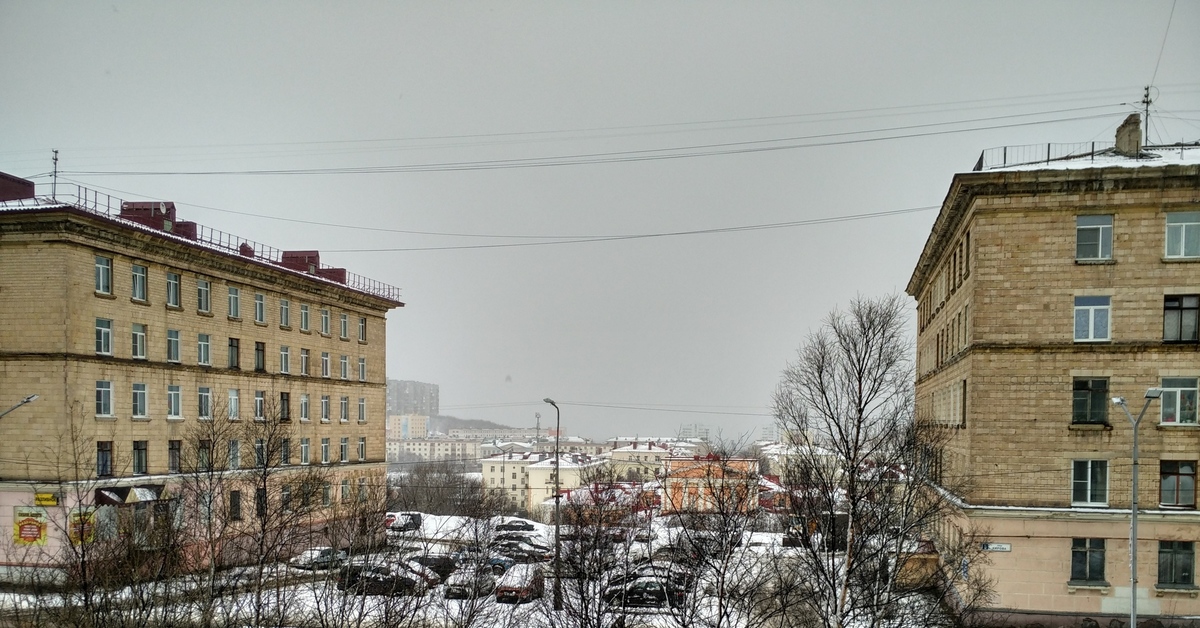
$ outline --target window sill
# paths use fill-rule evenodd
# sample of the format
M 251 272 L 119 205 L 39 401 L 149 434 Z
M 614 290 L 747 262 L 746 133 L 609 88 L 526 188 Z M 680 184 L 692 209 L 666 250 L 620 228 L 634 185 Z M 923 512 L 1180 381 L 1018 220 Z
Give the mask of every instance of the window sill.
M 348 342 L 351 339 L 347 336 L 343 336 L 339 337 L 339 340 Z
M 269 325 L 264 321 L 256 321 L 258 320 L 254 321 L 254 324 L 259 327 L 266 327 Z
M 361 339 L 359 339 L 358 342 L 359 345 L 367 345 L 368 343 L 368 341 Z
M 182 422 L 186 420 L 185 417 L 179 416 L 167 416 L 166 419 L 169 422 Z
M 207 311 L 198 310 L 197 315 L 210 318 L 214 317 L 214 316 L 213 312 Z
M 318 334 L 324 338 L 330 338 L 332 337 L 330 333 L 326 332 L 320 332 L 322 333 Z
M 1112 341 L 1111 338 L 1105 338 L 1103 339 L 1075 339 L 1072 341 L 1076 344 L 1111 344 Z
M 322 419 L 319 421 L 323 424 L 327 424 L 330 423 L 330 420 L 328 419 Z
M 1072 502 L 1070 507 L 1074 508 L 1097 509 L 1108 508 L 1108 503 L 1088 503 Z
M 289 325 L 282 325 L 282 323 L 279 327 L 280 330 L 285 331 L 291 331 L 292 329 L 293 328 Z
M 1116 260 L 1110 258 L 1108 259 L 1077 259 L 1075 261 L 1076 265 L 1112 265 L 1116 264 Z
M 347 419 L 341 419 L 340 418 L 339 423 L 349 423 L 349 420 Z
M 1156 425 L 1155 429 L 1165 431 L 1181 430 L 1186 431 L 1199 429 L 1200 425 L 1194 424 L 1168 423 L 1161 423 Z
M 106 293 L 97 291 L 93 293 L 95 297 L 100 298 L 113 300 L 117 299 L 115 295 L 111 293 Z
M 1104 423 L 1073 423 L 1068 426 L 1069 431 L 1110 431 L 1114 428 L 1110 424 Z
M 1191 263 L 1200 262 L 1200 257 L 1165 257 L 1160 258 L 1163 263 Z
M 151 417 L 147 416 L 132 416 L 130 420 L 137 422 L 149 422 Z
M 95 415 L 96 420 L 114 421 L 118 418 L 114 415 Z
M 1195 505 L 1187 505 L 1165 504 L 1160 503 L 1157 507 L 1161 510 L 1173 512 L 1190 512 L 1196 510 Z
M 131 296 L 130 301 L 133 304 L 144 306 L 149 306 L 150 302 L 146 300 L 132 297 Z
M 183 310 L 182 306 L 166 304 L 165 308 L 170 311 L 181 311 Z
M 311 335 L 311 330 L 302 328 L 301 330 L 300 328 L 300 333 L 308 335 Z
M 1156 597 L 1162 597 L 1167 594 L 1180 595 L 1186 595 L 1192 598 L 1196 598 L 1200 593 L 1200 589 L 1193 585 L 1179 585 L 1157 584 L 1154 587 Z
M 227 316 L 227 320 L 233 322 L 238 322 L 238 323 L 242 322 L 242 318 L 239 316 Z

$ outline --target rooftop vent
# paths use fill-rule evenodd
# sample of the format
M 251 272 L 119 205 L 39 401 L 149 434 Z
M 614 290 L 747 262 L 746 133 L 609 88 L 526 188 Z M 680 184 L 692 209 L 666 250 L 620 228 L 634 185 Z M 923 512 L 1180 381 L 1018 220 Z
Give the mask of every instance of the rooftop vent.
M 1115 149 L 1118 154 L 1129 157 L 1138 157 L 1141 151 L 1141 143 L 1142 135 L 1140 125 L 1140 116 L 1137 114 L 1130 114 L 1117 129 L 1116 136 L 1116 144 Z

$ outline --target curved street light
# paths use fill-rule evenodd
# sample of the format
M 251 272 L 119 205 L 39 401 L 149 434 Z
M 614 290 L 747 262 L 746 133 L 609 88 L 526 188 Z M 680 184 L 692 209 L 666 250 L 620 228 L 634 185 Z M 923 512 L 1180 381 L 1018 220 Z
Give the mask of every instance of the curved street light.
M 560 491 L 559 456 L 559 439 L 561 428 L 561 415 L 560 410 L 555 401 L 548 397 L 542 401 L 553 406 L 556 411 L 556 420 L 554 458 L 554 475 L 555 541 L 554 574 L 554 610 L 559 612 L 563 609 L 560 579 L 560 529 L 561 525 L 560 508 Z
M 0 414 L 0 418 L 4 418 L 3 417 L 19 408 L 40 398 L 38 394 L 33 394 L 26 397 L 18 403 Z
M 1132 415 L 1123 397 L 1112 397 L 1112 403 L 1121 407 L 1129 418 L 1133 428 L 1132 459 L 1132 488 L 1131 511 L 1130 547 L 1130 568 L 1131 588 L 1130 627 L 1137 627 L 1137 543 L 1139 456 L 1138 433 L 1139 424 L 1152 401 L 1161 397 L 1163 391 L 1155 386 L 1146 390 L 1144 397 L 1146 401 L 1136 420 Z

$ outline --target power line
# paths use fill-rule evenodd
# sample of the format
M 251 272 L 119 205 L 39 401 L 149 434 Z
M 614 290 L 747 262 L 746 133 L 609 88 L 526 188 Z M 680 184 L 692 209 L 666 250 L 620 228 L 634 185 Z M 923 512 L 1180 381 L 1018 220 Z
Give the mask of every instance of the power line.
M 1157 74 L 1165 47 L 1176 6 L 1177 0 L 1173 0 L 1171 10 L 1168 19 L 1167 25 L 1156 61 L 1150 85 L 1154 85 Z

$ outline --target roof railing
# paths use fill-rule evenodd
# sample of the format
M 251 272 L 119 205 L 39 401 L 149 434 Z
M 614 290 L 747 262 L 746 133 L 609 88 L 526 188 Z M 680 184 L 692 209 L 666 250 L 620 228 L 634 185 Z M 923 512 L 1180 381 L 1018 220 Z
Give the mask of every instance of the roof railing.
M 996 147 L 983 150 L 973 170 L 980 171 L 1013 166 L 1028 165 L 1087 157 L 1094 158 L 1098 155 L 1111 153 L 1115 147 L 1115 142 L 1086 142 L 1082 143 L 1052 143 Z

